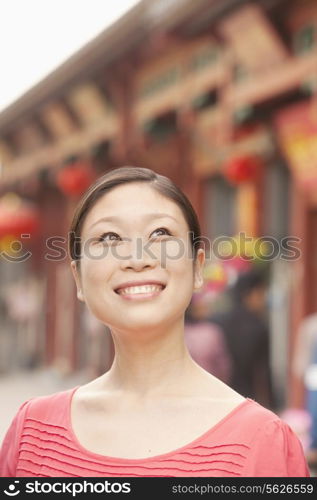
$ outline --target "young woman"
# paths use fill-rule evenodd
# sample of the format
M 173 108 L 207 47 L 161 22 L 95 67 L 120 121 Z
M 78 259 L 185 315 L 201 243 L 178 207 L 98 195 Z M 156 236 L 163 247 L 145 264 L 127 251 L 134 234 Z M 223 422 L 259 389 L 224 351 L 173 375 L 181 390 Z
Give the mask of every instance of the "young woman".
M 148 169 L 132 167 L 123 167 L 106 174 L 91 187 L 80 202 L 71 225 L 70 242 L 71 267 L 77 287 L 78 299 L 85 302 L 90 311 L 111 330 L 115 347 L 115 358 L 110 370 L 88 384 L 48 396 L 31 399 L 22 405 L 8 430 L 1 452 L 1 472 L 3 476 L 68 476 L 73 477 L 104 476 L 229 476 L 309 476 L 300 442 L 288 426 L 275 415 L 252 400 L 245 398 L 196 364 L 190 356 L 184 341 L 184 316 L 194 291 L 203 286 L 202 271 L 205 255 L 199 244 L 200 230 L 196 215 L 189 201 L 171 180 Z

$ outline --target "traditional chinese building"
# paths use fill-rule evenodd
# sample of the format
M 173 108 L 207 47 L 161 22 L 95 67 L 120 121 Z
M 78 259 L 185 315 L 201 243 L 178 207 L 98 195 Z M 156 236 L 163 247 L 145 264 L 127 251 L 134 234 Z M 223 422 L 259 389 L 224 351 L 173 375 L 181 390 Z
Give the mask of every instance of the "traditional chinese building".
M 205 234 L 211 239 L 243 232 L 253 237 L 267 237 L 272 247 L 271 292 L 272 359 L 278 393 L 291 404 L 302 404 L 303 387 L 291 376 L 291 363 L 299 325 L 304 316 L 317 310 L 317 35 L 317 3 L 313 0 L 264 0 L 254 1 L 224 0 L 144 0 L 0 114 L 1 192 L 13 192 L 34 203 L 41 215 L 41 227 L 31 242 L 34 257 L 19 265 L 24 273 L 37 276 L 43 299 L 36 325 L 38 344 L 46 363 L 68 364 L 68 370 L 78 367 L 84 358 L 82 309 L 76 298 L 65 242 L 71 215 L 78 197 L 95 176 L 122 165 L 146 166 L 172 178 L 189 196 L 198 212 Z M 17 268 L 5 261 L 5 288 L 16 278 Z M 288 236 L 294 236 L 295 256 L 282 246 Z M 51 245 L 51 236 L 61 237 L 60 244 Z

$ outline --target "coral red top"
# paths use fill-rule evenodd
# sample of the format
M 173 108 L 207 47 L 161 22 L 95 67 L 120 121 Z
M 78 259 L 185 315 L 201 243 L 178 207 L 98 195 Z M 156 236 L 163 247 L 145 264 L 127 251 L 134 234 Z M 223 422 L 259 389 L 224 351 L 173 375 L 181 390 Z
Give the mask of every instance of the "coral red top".
M 72 429 L 70 414 L 71 400 L 76 388 L 47 396 L 31 399 L 21 406 L 5 436 L 0 455 L 0 469 L 2 477 L 120 477 L 143 477 L 147 476 L 180 477 L 294 477 L 309 476 L 301 444 L 289 426 L 273 413 L 250 399 L 246 399 L 209 430 L 188 444 L 170 452 L 142 459 L 131 459 L 112 457 L 94 453 L 84 448 L 78 441 Z

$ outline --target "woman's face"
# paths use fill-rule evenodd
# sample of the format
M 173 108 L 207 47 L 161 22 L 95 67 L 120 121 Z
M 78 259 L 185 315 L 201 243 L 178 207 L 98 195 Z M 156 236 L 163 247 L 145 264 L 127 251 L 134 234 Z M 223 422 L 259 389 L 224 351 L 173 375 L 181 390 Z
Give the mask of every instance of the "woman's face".
M 82 231 L 82 256 L 79 269 L 72 261 L 72 268 L 78 289 L 78 298 L 86 303 L 91 312 L 101 321 L 113 330 L 126 332 L 146 330 L 171 325 L 178 321 L 183 321 L 184 313 L 190 302 L 194 288 L 199 288 L 203 285 L 202 270 L 204 259 L 204 251 L 199 249 L 194 272 L 188 226 L 181 210 L 176 203 L 160 194 L 147 185 L 135 182 L 116 187 L 99 199 L 87 215 L 84 221 Z M 129 287 L 130 282 L 148 283 L 155 282 L 159 283 L 155 288 Z

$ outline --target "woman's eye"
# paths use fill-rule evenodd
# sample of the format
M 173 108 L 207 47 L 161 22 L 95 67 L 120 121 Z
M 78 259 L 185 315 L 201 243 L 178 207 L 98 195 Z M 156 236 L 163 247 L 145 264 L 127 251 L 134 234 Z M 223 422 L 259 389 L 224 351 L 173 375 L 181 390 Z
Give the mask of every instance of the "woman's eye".
M 155 233 L 159 232 L 163 232 L 163 236 L 165 232 L 166 235 L 171 235 L 170 231 L 168 229 L 164 228 L 160 228 L 156 229 L 156 230 L 152 232 L 152 236 Z
M 112 236 L 116 237 L 114 238 L 119 238 L 118 234 L 117 234 L 113 232 L 109 232 L 101 235 L 99 239 L 98 237 L 98 241 L 102 242 L 105 241 L 116 241 L 116 239 L 113 239 Z M 111 236 L 111 238 L 108 238 L 108 236 Z
M 98 239 L 97 241 L 99 242 L 120 241 L 117 239 L 121 239 L 119 235 L 117 233 L 111 232 L 106 232 L 108 233 L 103 233 Z M 170 231 L 168 229 L 164 228 L 159 228 L 154 231 L 150 234 L 153 235 L 158 234 L 158 236 L 171 235 Z

